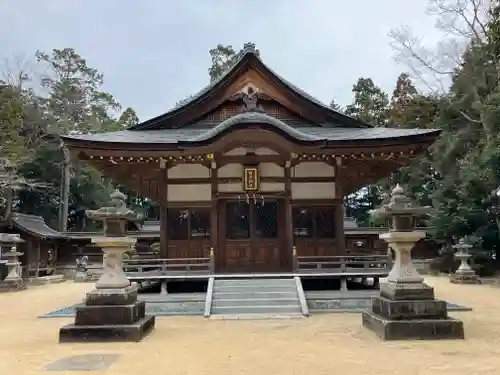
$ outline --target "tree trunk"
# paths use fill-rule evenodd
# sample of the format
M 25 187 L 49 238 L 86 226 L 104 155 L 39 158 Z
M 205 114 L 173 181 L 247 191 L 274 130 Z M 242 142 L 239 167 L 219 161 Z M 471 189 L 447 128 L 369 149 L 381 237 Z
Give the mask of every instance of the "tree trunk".
M 3 219 L 7 222 L 11 222 L 13 212 L 14 190 L 12 187 L 13 175 L 12 171 L 8 171 L 8 179 L 7 184 L 4 190 L 5 198 L 5 208 L 4 215 Z
M 67 230 L 68 215 L 69 205 L 70 181 L 70 175 L 71 161 L 69 152 L 67 148 L 63 146 L 64 157 L 64 161 L 62 166 L 61 177 L 60 197 L 59 216 L 59 232 L 66 232 Z
M 13 196 L 14 198 L 13 189 L 9 186 L 7 186 L 5 190 L 6 207 L 5 208 L 5 219 L 6 221 L 10 221 L 12 217 L 13 207 Z

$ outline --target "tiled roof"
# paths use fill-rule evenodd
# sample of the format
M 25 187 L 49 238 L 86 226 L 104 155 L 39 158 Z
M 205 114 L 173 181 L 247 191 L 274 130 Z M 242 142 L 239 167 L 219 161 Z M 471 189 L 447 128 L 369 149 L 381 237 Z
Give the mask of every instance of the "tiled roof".
M 438 129 L 409 129 L 380 127 L 372 128 L 313 127 L 299 125 L 292 127 L 272 117 L 259 113 L 249 112 L 236 115 L 212 128 L 188 128 L 153 130 L 129 130 L 95 134 L 66 136 L 65 139 L 88 141 L 99 143 L 130 143 L 153 144 L 173 144 L 205 141 L 239 124 L 246 123 L 264 123 L 300 141 L 353 141 L 391 139 L 404 137 L 438 133 Z
M 43 218 L 39 216 L 32 215 L 26 214 L 14 213 L 12 219 L 14 226 L 21 230 L 23 230 L 38 238 L 47 238 L 54 239 L 65 238 L 65 236 L 59 232 L 47 226 Z
M 344 124 L 344 126 L 360 127 L 360 128 L 372 126 L 362 122 L 346 115 L 333 109 L 307 93 L 282 77 L 264 63 L 253 46 L 246 46 L 241 56 L 230 69 L 217 79 L 206 86 L 200 91 L 186 99 L 181 101 L 174 107 L 167 112 L 161 115 L 133 126 L 129 130 L 138 130 L 150 128 L 154 124 L 161 122 L 164 119 L 175 115 L 176 112 L 184 111 L 189 106 L 209 96 L 212 91 L 216 90 L 220 86 L 247 61 L 254 59 L 272 74 L 280 82 L 289 89 L 294 92 L 300 97 L 326 110 L 329 114 L 331 118 Z M 328 124 L 323 124 L 320 126 L 327 126 Z M 331 125 L 336 126 L 336 124 L 329 124 Z

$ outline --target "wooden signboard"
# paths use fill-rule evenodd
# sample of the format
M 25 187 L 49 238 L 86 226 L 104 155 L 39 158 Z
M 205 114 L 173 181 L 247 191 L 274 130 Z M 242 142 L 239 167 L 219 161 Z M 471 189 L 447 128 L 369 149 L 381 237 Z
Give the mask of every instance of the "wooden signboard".
M 252 167 L 253 168 L 245 167 L 244 170 L 244 178 L 243 176 L 244 190 L 247 191 L 254 191 L 258 190 L 259 183 L 259 179 L 258 168 Z

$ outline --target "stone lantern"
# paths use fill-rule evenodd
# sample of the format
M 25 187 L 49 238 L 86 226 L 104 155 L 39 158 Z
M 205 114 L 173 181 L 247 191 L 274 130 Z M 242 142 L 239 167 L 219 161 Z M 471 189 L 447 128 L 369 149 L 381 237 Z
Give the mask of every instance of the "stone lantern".
M 402 187 L 398 185 L 393 189 L 390 202 L 378 209 L 374 213 L 390 219 L 391 223 L 389 232 L 380 234 L 380 238 L 386 241 L 395 254 L 394 262 L 386 283 L 381 284 L 379 296 L 373 297 L 371 308 L 363 313 L 362 320 L 364 326 L 374 331 L 384 340 L 409 339 L 442 339 L 464 338 L 463 322 L 448 317 L 446 302 L 435 299 L 433 288 L 424 283 L 424 279 L 418 272 L 412 263 L 411 251 L 417 241 L 425 237 L 426 232 L 412 229 L 414 219 L 429 212 L 431 208 L 415 206 L 405 194 Z
M 17 251 L 17 245 L 24 242 L 18 234 L 0 233 L 0 246 L 1 258 L 6 258 L 7 260 L 6 264 L 7 268 L 7 275 L 4 280 L 0 284 L 0 291 L 18 291 L 27 289 L 21 274 L 21 264 L 18 258 L 24 254 Z
M 125 204 L 126 195 L 117 190 L 111 194 L 111 206 L 92 211 L 87 211 L 87 217 L 104 222 L 104 237 L 93 239 L 93 243 L 100 247 L 104 254 L 104 263 L 103 272 L 95 285 L 95 289 L 86 295 L 85 305 L 76 308 L 75 323 L 62 327 L 59 334 L 60 342 L 99 341 L 139 341 L 153 329 L 155 324 L 155 316 L 145 316 L 145 301 L 137 301 L 138 290 L 136 286 L 131 284 L 123 272 L 123 255 L 131 250 L 137 240 L 126 236 L 126 227 L 128 220 L 136 217 L 135 213 L 127 208 Z
M 465 238 L 461 238 L 457 244 L 452 247 L 457 250 L 455 254 L 456 259 L 460 260 L 461 264 L 454 274 L 451 275 L 450 280 L 452 283 L 463 284 L 478 284 L 478 278 L 475 272 L 468 263 L 468 260 L 473 256 L 470 254 L 470 250 L 473 246 L 467 242 Z

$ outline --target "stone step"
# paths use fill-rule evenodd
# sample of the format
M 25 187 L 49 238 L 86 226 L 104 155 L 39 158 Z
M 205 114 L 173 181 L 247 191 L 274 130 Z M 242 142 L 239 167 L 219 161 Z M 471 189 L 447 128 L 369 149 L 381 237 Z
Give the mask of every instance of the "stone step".
M 277 293 L 282 292 L 287 292 L 296 291 L 296 285 L 288 286 L 290 285 L 281 286 L 277 285 L 267 286 L 245 286 L 241 285 L 235 286 L 220 286 L 215 283 L 213 291 L 215 293 L 219 292 L 224 293 L 242 293 L 263 292 L 267 292 L 265 293 L 273 292 Z
M 296 306 L 292 305 L 270 306 L 264 305 L 254 305 L 252 306 L 231 306 L 217 307 L 213 306 L 211 311 L 212 315 L 232 315 L 255 314 L 280 314 L 297 313 L 301 313 L 301 309 L 299 305 Z
M 212 308 L 217 307 L 243 306 L 253 306 L 257 305 L 272 306 L 299 306 L 300 308 L 300 303 L 297 298 L 265 298 L 267 299 L 262 298 L 254 299 L 246 298 L 248 299 L 213 299 L 212 304 Z
M 227 280 L 216 279 L 214 282 L 211 311 L 211 315 L 235 316 L 239 317 L 249 315 L 273 316 L 287 314 L 299 314 L 302 312 L 300 302 L 297 291 L 297 284 L 293 278 L 280 279 L 250 278 L 248 279 L 231 279 Z
M 288 291 L 275 291 L 271 292 L 265 291 L 248 291 L 244 293 L 238 292 L 214 292 L 213 297 L 214 301 L 216 299 L 268 299 L 287 298 L 285 299 L 297 298 L 297 294 L 296 290 L 290 290 Z
M 215 285 L 222 286 L 241 286 L 245 287 L 252 286 L 280 286 L 285 285 L 291 286 L 295 285 L 294 279 L 290 278 L 282 279 L 274 279 L 268 278 L 270 279 L 215 279 Z
M 305 319 L 304 315 L 301 313 L 296 313 L 266 314 L 252 313 L 250 314 L 228 314 L 214 315 L 210 317 L 211 319 L 228 320 L 271 320 L 292 319 Z

